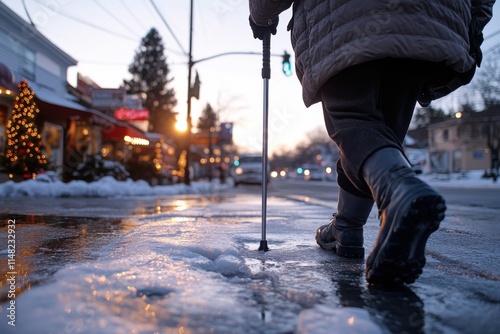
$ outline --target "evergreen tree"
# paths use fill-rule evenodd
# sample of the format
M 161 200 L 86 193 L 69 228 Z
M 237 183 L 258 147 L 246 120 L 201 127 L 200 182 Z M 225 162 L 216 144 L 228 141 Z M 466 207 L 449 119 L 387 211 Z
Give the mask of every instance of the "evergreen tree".
M 163 134 L 168 138 L 172 138 L 175 134 L 176 113 L 173 110 L 177 103 L 174 90 L 166 86 L 173 81 L 167 77 L 170 71 L 164 53 L 164 48 L 161 36 L 155 28 L 152 28 L 142 40 L 138 51 L 137 51 L 133 61 L 129 67 L 129 72 L 133 75 L 131 80 L 124 80 L 125 87 L 130 94 L 145 93 L 146 97 L 144 107 L 150 111 L 150 123 L 149 130 Z
M 210 130 L 210 128 L 214 127 L 214 129 L 217 125 L 218 118 L 216 113 L 212 107 L 208 102 L 206 106 L 202 111 L 202 113 L 198 120 L 198 124 L 197 125 L 198 129 L 203 130 Z
M 210 182 L 213 177 L 213 160 L 212 162 L 213 154 L 213 148 L 212 144 L 215 135 L 215 131 L 217 124 L 218 117 L 211 105 L 208 102 L 206 106 L 202 111 L 202 113 L 198 120 L 198 124 L 197 125 L 198 129 L 203 130 L 208 132 L 208 148 L 209 152 L 208 161 L 209 159 L 208 168 L 208 178 Z
M 10 120 L 8 122 L 6 131 L 7 137 L 6 155 L 5 153 L 7 172 L 9 173 L 21 175 L 25 178 L 31 178 L 38 172 L 42 170 L 46 167 L 47 163 L 46 157 L 42 152 L 42 141 L 35 122 L 36 117 L 39 111 L 34 100 L 34 93 L 29 87 L 27 82 L 24 79 L 19 85 L 19 93 L 16 97 Z

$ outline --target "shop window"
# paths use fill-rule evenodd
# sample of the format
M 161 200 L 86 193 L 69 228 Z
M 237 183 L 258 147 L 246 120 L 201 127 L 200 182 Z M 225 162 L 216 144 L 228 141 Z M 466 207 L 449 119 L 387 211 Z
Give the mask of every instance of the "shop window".
M 45 122 L 44 127 L 42 133 L 42 139 L 44 147 L 45 154 L 49 163 L 49 167 L 53 169 L 57 168 L 62 165 L 63 159 L 63 127 L 47 122 Z
M 109 143 L 104 143 L 101 150 L 101 155 L 105 158 L 116 161 L 124 161 L 125 159 L 125 154 L 123 148 L 123 144 L 119 143 L 115 143 L 107 142 Z
M 77 151 L 84 155 L 95 155 L 101 153 L 101 146 L 102 140 L 101 135 L 101 131 L 100 127 L 90 124 L 86 122 L 77 122 L 76 129 L 75 138 L 75 142 Z

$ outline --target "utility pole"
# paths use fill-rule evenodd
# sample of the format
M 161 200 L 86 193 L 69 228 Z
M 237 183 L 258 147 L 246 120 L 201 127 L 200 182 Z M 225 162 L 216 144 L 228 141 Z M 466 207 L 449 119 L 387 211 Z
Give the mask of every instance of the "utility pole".
M 190 152 L 191 148 L 191 133 L 192 129 L 191 110 L 191 98 L 193 97 L 191 84 L 192 78 L 192 68 L 196 63 L 227 55 L 235 55 L 239 54 L 244 55 L 261 55 L 261 53 L 253 52 L 228 52 L 219 54 L 194 61 L 192 55 L 193 33 L 193 4 L 194 0 L 190 0 L 190 20 L 189 37 L 188 70 L 188 83 L 187 106 L 187 114 L 186 121 L 187 125 L 186 142 L 185 146 L 186 152 L 186 164 L 184 178 L 184 182 L 187 186 L 191 184 L 190 166 L 191 164 L 191 156 Z M 284 73 L 288 76 L 291 74 L 291 70 L 285 71 L 285 64 L 289 64 L 289 54 L 285 51 L 283 55 L 271 54 L 271 56 L 278 56 L 283 58 Z
M 187 123 L 186 146 L 186 164 L 184 178 L 184 183 L 189 186 L 191 182 L 190 169 L 189 171 L 190 166 L 191 134 L 192 129 L 191 112 L 191 104 L 192 90 L 191 86 L 192 72 L 192 68 L 194 64 L 192 57 L 193 28 L 193 0 L 190 0 L 190 33 L 189 42 L 188 79 L 187 109 L 187 117 L 186 121 Z

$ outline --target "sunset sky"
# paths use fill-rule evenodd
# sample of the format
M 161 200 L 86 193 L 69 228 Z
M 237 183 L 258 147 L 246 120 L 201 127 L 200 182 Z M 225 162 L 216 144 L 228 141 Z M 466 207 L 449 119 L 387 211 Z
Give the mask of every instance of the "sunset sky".
M 78 66 L 69 70 L 68 81 L 75 85 L 77 72 L 89 77 L 103 88 L 116 88 L 129 76 L 128 69 L 141 40 L 153 26 L 162 36 L 172 81 L 171 86 L 175 90 L 178 103 L 176 109 L 179 114 L 179 121 L 185 121 L 186 113 L 190 1 L 186 0 L 93 0 L 25 0 L 27 11 L 37 29 L 56 45 L 78 61 Z M 200 100 L 193 100 L 192 113 L 194 127 L 203 107 L 208 103 L 220 111 L 220 120 L 224 122 L 234 122 L 234 140 L 243 150 L 260 151 L 262 132 L 262 85 L 261 73 L 262 59 L 260 55 L 228 55 L 196 63 L 193 70 L 198 71 L 202 83 Z M 194 0 L 193 57 L 195 61 L 227 52 L 261 52 L 262 43 L 254 39 L 248 24 L 248 0 Z M 286 148 L 292 148 L 298 143 L 305 140 L 308 133 L 321 131 L 325 133 L 321 108 L 319 103 L 308 109 L 304 107 L 300 85 L 295 75 L 287 77 L 281 72 L 281 57 L 272 57 L 271 66 L 269 122 L 270 152 Z M 288 10 L 280 18 L 278 34 L 271 39 L 271 54 L 292 53 L 289 34 L 285 29 L 292 13 Z M 495 3 L 494 18 L 485 31 L 486 40 L 483 47 L 487 58 L 489 49 L 500 45 L 500 5 Z M 22 0 L 3 0 L 1 1 L 29 22 Z M 446 107 L 457 102 L 459 93 L 438 102 Z

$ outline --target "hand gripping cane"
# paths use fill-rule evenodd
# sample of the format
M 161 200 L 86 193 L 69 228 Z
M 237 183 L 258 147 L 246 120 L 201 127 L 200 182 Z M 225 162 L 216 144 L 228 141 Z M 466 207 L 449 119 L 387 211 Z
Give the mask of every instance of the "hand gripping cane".
M 258 251 L 267 251 L 269 250 L 266 238 L 266 224 L 267 202 L 268 166 L 268 103 L 269 99 L 268 95 L 269 91 L 269 81 L 271 72 L 270 65 L 270 43 L 271 35 L 270 31 L 266 31 L 263 40 L 263 65 L 262 69 L 263 87 L 263 128 L 262 169 L 262 237 Z

